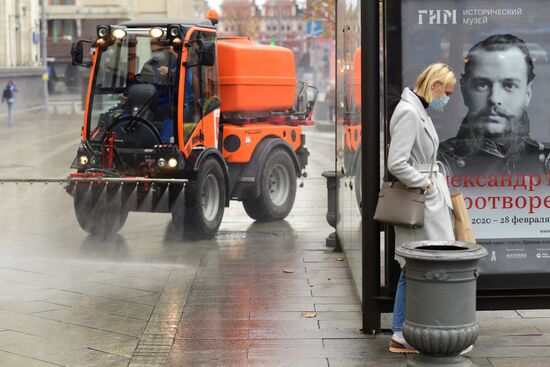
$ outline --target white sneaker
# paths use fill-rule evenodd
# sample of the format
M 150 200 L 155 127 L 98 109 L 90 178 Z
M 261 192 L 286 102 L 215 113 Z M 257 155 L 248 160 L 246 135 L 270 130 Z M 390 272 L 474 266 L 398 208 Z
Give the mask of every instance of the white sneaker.
M 461 352 L 460 351 L 460 355 L 463 355 L 468 353 L 473 350 L 473 345 L 470 345 Z
M 402 332 L 395 332 L 392 336 L 390 343 L 389 351 L 393 353 L 418 353 L 418 351 L 413 347 L 409 344 L 407 343 L 403 336 Z

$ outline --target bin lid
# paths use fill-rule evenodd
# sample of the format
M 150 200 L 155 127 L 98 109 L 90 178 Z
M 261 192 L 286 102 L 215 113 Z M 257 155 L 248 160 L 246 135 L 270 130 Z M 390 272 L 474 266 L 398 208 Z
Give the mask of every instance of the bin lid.
M 425 260 L 429 261 L 433 260 L 438 261 L 464 261 L 477 260 L 489 254 L 485 248 L 477 244 L 468 243 L 456 241 L 439 241 L 429 240 L 427 241 L 419 241 L 407 242 L 396 248 L 396 254 L 406 259 Z

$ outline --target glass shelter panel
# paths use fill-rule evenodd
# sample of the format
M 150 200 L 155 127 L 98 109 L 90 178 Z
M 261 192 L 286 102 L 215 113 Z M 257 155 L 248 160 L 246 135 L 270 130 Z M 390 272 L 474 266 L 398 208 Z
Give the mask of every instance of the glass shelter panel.
M 478 242 L 487 248 L 490 254 L 479 263 L 483 274 L 518 274 L 550 272 L 550 129 L 548 95 L 550 76 L 550 9 L 546 0 L 507 1 L 427 0 L 401 0 L 402 66 L 403 86 L 414 86 L 414 77 L 428 64 L 439 61 L 450 64 L 460 81 L 456 92 L 443 112 L 429 111 L 440 137 L 439 159 L 445 169 L 451 191 L 459 191 L 464 194 Z
M 347 0 L 338 2 L 337 30 L 336 117 L 336 122 L 338 189 L 338 213 L 337 230 L 340 241 L 347 256 L 356 284 L 357 291 L 361 296 L 362 288 L 362 251 L 361 247 L 362 229 L 361 210 L 360 206 L 361 198 L 361 172 L 362 168 L 361 159 L 361 20 L 360 0 Z

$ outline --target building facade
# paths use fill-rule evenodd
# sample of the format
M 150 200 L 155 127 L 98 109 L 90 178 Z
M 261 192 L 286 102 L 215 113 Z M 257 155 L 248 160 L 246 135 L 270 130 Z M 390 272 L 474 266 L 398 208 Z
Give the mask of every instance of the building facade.
M 123 0 L 116 2 L 109 0 L 48 0 L 46 14 L 48 21 L 48 52 L 50 79 L 49 84 L 50 92 L 55 93 L 61 91 L 78 91 L 82 82 L 86 78 L 87 72 L 81 68 L 72 66 L 70 56 L 71 44 L 79 39 L 93 39 L 96 34 L 96 25 L 101 24 L 116 24 L 130 19 L 149 18 L 193 18 L 202 17 L 208 9 L 206 0 Z
M 42 79 L 45 69 L 40 67 L 40 11 L 39 0 L 1 0 L 0 5 L 0 89 L 1 91 L 9 80 L 14 80 L 19 90 L 16 96 L 15 111 L 31 110 L 43 107 L 43 83 Z
M 223 0 L 220 6 L 221 13 L 219 24 L 217 28 L 220 35 L 235 36 L 243 36 L 250 37 L 255 40 L 259 37 L 261 25 L 261 14 L 259 9 L 254 0 Z
M 40 37 L 40 13 L 39 0 L 2 0 L 0 3 L 0 68 L 9 68 L 21 66 L 30 67 L 35 67 L 39 65 Z
M 262 19 L 259 39 L 261 43 L 268 44 L 274 44 L 283 46 L 293 50 L 297 59 L 300 60 L 305 52 L 306 38 L 306 19 L 304 11 L 298 8 L 295 0 L 267 0 L 264 5 L 262 11 Z
M 218 30 L 221 35 L 250 37 L 255 41 L 262 44 L 280 45 L 292 49 L 298 63 L 306 52 L 306 19 L 304 11 L 298 7 L 295 0 L 267 0 L 261 9 L 256 5 L 255 0 L 224 0 L 220 6 L 221 12 Z

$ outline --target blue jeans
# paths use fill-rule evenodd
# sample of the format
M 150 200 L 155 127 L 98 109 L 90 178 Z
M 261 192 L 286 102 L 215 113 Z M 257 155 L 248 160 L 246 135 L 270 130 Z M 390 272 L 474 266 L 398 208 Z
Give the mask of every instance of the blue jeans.
M 12 122 L 13 104 L 15 103 L 7 101 L 7 112 L 8 116 L 7 122 L 8 120 L 8 126 L 12 126 Z
M 392 331 L 395 332 L 401 331 L 405 320 L 406 293 L 406 287 L 405 272 L 402 268 L 398 282 L 394 304 L 393 312 Z

